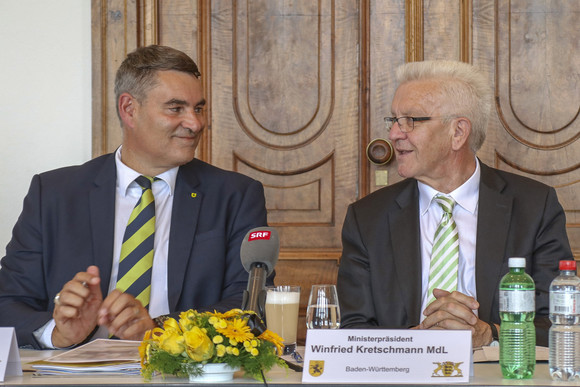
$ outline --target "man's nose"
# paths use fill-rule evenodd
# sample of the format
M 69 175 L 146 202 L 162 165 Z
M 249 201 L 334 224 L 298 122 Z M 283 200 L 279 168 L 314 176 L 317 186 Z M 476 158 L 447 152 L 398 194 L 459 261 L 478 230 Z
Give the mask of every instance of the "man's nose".
M 183 121 L 183 127 L 190 130 L 195 133 L 203 129 L 205 124 L 205 118 L 203 113 L 197 113 L 194 111 L 190 111 L 186 116 Z
M 398 121 L 395 121 L 389 131 L 388 136 L 389 140 L 393 141 L 397 139 L 399 139 L 405 137 L 406 133 L 402 132 L 400 127 L 398 123 Z

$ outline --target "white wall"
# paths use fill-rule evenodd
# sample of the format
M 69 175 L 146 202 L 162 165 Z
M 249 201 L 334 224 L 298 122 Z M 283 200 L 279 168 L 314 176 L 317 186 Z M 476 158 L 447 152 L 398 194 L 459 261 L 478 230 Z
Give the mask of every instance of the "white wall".
M 33 174 L 67 165 L 79 164 L 91 158 L 91 29 L 90 0 L 0 0 L 0 234 L 0 259 L 5 253 L 5 247 L 11 237 L 12 228 L 22 208 L 22 202 Z

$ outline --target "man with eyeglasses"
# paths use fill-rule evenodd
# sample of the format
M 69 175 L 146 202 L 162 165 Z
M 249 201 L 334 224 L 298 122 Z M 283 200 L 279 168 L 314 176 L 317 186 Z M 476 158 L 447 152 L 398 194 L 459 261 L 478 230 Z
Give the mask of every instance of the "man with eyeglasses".
M 526 270 L 536 282 L 536 319 L 537 345 L 548 345 L 549 284 L 558 272 L 558 260 L 573 258 L 565 228 L 565 215 L 553 188 L 530 179 L 486 166 L 475 156 L 485 139 L 491 104 L 491 91 L 486 78 L 472 66 L 461 62 L 428 61 L 404 64 L 397 72 L 399 85 L 392 102 L 392 116 L 384 119 L 394 148 L 399 173 L 405 180 L 377 191 L 349 206 L 342 232 L 343 250 L 337 281 L 343 328 L 442 329 L 470 329 L 474 347 L 490 344 L 499 337 L 499 280 L 508 270 L 508 257 L 526 257 Z

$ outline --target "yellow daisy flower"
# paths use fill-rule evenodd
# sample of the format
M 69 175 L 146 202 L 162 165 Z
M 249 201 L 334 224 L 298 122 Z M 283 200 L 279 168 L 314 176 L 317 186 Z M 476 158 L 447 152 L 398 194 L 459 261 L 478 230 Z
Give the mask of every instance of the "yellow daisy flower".
M 271 343 L 276 347 L 277 351 L 280 356 L 282 355 L 284 346 L 282 337 L 281 337 L 277 334 L 269 330 L 265 330 L 258 338 L 259 339 L 265 340 Z
M 216 330 L 221 334 L 230 339 L 234 339 L 238 342 L 244 342 L 253 339 L 254 337 L 246 323 L 243 319 L 235 319 L 227 322 L 225 327 L 216 327 Z
M 240 309 L 232 309 L 222 314 L 222 318 L 228 319 L 229 318 L 235 317 L 243 314 L 244 312 Z

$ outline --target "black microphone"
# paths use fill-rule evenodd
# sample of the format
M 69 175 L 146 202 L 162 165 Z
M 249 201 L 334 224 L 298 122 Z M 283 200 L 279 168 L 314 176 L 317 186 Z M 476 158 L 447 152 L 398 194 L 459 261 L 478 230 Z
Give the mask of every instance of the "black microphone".
M 260 227 L 252 229 L 248 232 L 242 241 L 240 254 L 242 264 L 249 273 L 248 286 L 243 295 L 242 310 L 253 310 L 262 320 L 264 317 L 265 304 L 266 294 L 265 285 L 266 279 L 273 271 L 278 260 L 279 248 L 279 237 L 276 229 L 269 227 Z

